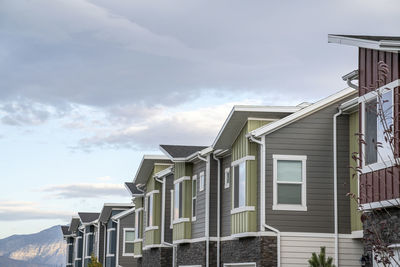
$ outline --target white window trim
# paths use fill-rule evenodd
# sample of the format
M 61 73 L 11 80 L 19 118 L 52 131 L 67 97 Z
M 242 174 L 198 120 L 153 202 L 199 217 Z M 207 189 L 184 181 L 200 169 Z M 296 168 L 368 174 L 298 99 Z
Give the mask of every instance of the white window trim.
M 145 228 L 145 232 L 154 230 L 158 230 L 160 228 L 157 226 L 149 226 Z
M 89 236 L 94 234 L 92 233 L 86 233 L 85 239 L 86 237 L 85 248 L 85 259 L 90 259 L 91 257 L 91 255 L 87 255 L 87 254 L 89 250 Z
M 107 244 L 106 249 L 107 249 L 106 253 L 106 257 L 114 257 L 115 255 L 116 254 L 111 254 L 109 253 L 110 249 L 111 242 L 110 241 L 110 232 L 114 231 L 115 233 L 115 228 L 109 228 L 111 229 L 107 229 Z
M 392 114 L 394 114 L 394 88 L 400 86 L 400 79 L 398 79 L 385 85 L 358 98 L 358 102 L 361 103 L 361 113 L 362 117 L 361 121 L 362 123 L 361 132 L 365 137 L 365 124 L 366 126 L 365 118 L 366 120 L 365 111 L 365 103 L 373 99 L 378 97 L 378 92 L 382 94 L 386 93 L 390 91 L 392 92 L 392 103 L 393 101 L 392 110 Z M 390 155 L 390 159 L 386 161 L 382 161 L 366 165 L 365 164 L 366 160 L 365 147 L 366 143 L 362 143 L 363 158 L 362 162 L 361 171 L 363 174 L 387 168 L 394 166 L 396 161 L 393 157 L 393 155 Z M 396 160 L 399 161 L 400 157 Z
M 231 179 L 232 181 L 231 174 L 231 168 L 227 167 L 229 168 L 225 168 L 224 173 L 224 189 L 226 189 L 230 187 Z M 229 182 L 227 182 L 227 173 L 229 173 Z
M 197 183 L 198 185 L 197 180 L 197 175 L 194 175 L 192 179 L 192 201 L 191 205 L 192 207 L 191 209 L 192 221 L 196 221 L 196 216 L 193 216 L 193 201 L 195 198 L 196 202 L 196 213 L 197 211 Z M 196 181 L 196 189 L 195 187 L 196 192 L 196 196 L 194 198 L 193 193 L 193 181 Z
M 174 185 L 175 184 L 182 182 L 186 180 L 190 180 L 192 178 L 189 176 L 183 176 L 179 178 L 174 181 Z
M 154 194 L 160 193 L 160 191 L 158 190 L 153 190 L 151 191 L 147 193 L 146 192 L 146 197 L 147 197 Z
M 128 243 L 130 243 L 134 244 L 135 243 L 135 239 L 134 241 L 128 241 L 124 240 L 126 239 L 126 231 L 134 231 L 135 233 L 134 237 L 135 236 L 136 238 L 136 233 L 135 228 L 124 228 L 123 231 L 123 251 L 122 256 L 134 256 L 134 253 L 126 253 L 125 249 L 125 245 Z
M 200 171 L 199 178 L 199 192 L 204 191 L 205 185 L 205 173 L 203 170 L 201 173 Z M 202 177 L 204 178 L 201 178 Z
M 188 218 L 181 218 L 173 220 L 173 224 L 176 224 L 184 222 L 190 222 L 190 219 Z
M 255 262 L 247 262 L 245 263 L 224 263 L 223 267 L 237 266 L 241 267 L 239 266 L 244 266 L 253 265 L 255 267 L 257 266 Z
M 232 167 L 238 165 L 243 162 L 246 161 L 251 160 L 255 160 L 255 156 L 251 155 L 247 155 L 249 156 L 246 156 L 232 162 L 231 165 Z
M 135 241 L 137 240 L 141 240 L 137 242 L 139 242 L 143 239 L 142 238 L 141 234 L 139 230 L 141 229 L 140 224 L 143 224 L 143 216 L 144 210 L 142 206 L 141 208 L 135 209 L 135 229 L 138 229 L 138 231 L 135 230 Z M 139 216 L 140 211 L 142 214 L 142 221 L 140 221 Z M 139 237 L 140 235 L 140 238 L 136 238 Z M 137 226 L 136 224 L 137 221 Z
M 83 239 L 81 238 L 83 237 L 80 236 L 76 237 L 75 241 L 74 254 L 75 254 L 74 261 L 81 260 L 83 259 L 81 258 L 77 258 L 78 254 L 79 243 L 79 239 Z
M 243 207 L 239 207 L 231 210 L 231 214 L 242 213 L 240 212 L 251 211 L 255 211 L 255 207 L 253 206 L 241 206 Z
M 307 194 L 306 189 L 307 185 L 306 178 L 306 166 L 307 156 L 303 155 L 278 155 L 274 154 L 273 157 L 273 203 L 272 210 L 300 211 L 307 211 Z M 297 184 L 302 184 L 302 205 L 278 204 L 277 200 L 278 194 L 277 195 L 278 190 L 277 171 L 277 160 L 283 160 L 302 161 L 302 182 L 297 182 Z M 296 184 L 296 182 L 287 182 L 289 184 Z M 278 182 L 282 184 L 286 182 Z
M 154 224 L 153 220 L 154 206 L 154 193 L 150 193 L 152 194 L 148 194 L 145 198 L 145 205 L 146 221 L 146 225 L 145 230 L 146 232 L 149 227 L 149 229 L 155 226 L 153 225 L 149 225 L 149 215 L 148 206 L 149 198 L 152 198 L 152 202 L 151 213 L 150 215 L 152 219 L 152 224 Z M 153 190 L 152 192 L 154 192 Z
M 174 212 L 174 190 L 170 190 L 171 196 L 171 201 L 170 206 L 171 204 L 170 211 L 170 229 L 173 229 Z

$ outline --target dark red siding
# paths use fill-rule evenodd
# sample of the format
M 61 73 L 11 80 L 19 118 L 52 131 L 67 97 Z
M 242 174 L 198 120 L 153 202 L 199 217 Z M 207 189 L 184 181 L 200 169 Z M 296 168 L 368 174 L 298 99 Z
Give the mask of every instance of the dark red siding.
M 390 82 L 400 78 L 400 58 L 398 53 L 387 52 L 363 48 L 359 48 L 359 95 L 361 96 Z M 400 184 L 399 177 L 400 168 L 393 167 L 360 175 L 360 199 L 361 203 L 366 203 L 392 199 L 400 197 Z M 397 157 L 399 154 L 400 126 L 399 109 L 400 98 L 399 93 L 399 88 L 395 88 L 394 110 L 395 116 L 394 120 L 396 147 L 395 152 Z M 383 61 L 388 65 L 389 71 L 388 77 L 382 82 L 378 81 L 378 61 Z M 362 115 L 360 111 L 360 128 L 361 130 Z M 360 146 L 360 153 L 361 151 L 361 144 Z

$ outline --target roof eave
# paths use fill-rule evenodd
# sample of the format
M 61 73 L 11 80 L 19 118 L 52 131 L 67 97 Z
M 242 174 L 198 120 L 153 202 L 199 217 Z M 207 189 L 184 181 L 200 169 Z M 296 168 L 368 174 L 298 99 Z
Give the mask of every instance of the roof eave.
M 367 40 L 359 38 L 349 37 L 337 35 L 329 34 L 328 37 L 328 43 L 334 43 L 352 46 L 370 49 L 386 51 L 393 52 L 399 52 L 400 50 L 400 43 L 396 41 L 379 41 Z

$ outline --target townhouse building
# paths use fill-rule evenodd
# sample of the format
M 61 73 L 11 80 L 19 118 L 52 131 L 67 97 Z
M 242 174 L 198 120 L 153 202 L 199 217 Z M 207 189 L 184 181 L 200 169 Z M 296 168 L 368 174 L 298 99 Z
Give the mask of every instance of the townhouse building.
M 91 255 L 96 253 L 95 248 L 96 250 L 96 238 L 98 237 L 96 229 L 97 225 L 97 221 L 99 217 L 99 213 L 83 212 L 78 212 L 78 216 L 80 219 L 80 225 L 78 229 L 82 234 L 82 251 L 81 255 L 82 267 L 87 267 L 90 261 Z
M 69 226 L 61 226 L 61 230 L 63 235 L 63 238 L 66 244 L 66 266 L 72 266 L 73 264 L 74 239 L 72 235 L 71 231 L 69 231 Z
M 359 203 L 358 207 L 363 213 L 364 266 L 398 266 L 400 262 L 400 219 L 400 181 L 399 158 L 399 115 L 400 59 L 399 55 L 400 47 L 400 37 L 388 36 L 373 36 L 335 35 L 328 35 L 328 42 L 358 47 L 358 69 L 342 78 L 358 91 L 358 96 L 354 104 L 357 111 L 353 119 L 359 122 L 359 138 L 352 148 L 354 152 L 358 155 L 357 162 L 359 190 Z M 386 262 L 377 262 L 386 257 Z M 354 84 L 352 80 L 358 80 L 358 84 Z

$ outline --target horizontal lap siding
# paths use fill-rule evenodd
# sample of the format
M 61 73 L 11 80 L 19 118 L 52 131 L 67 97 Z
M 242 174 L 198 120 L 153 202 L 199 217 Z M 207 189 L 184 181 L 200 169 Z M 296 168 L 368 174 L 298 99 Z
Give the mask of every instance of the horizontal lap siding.
M 281 267 L 309 266 L 308 261 L 313 252 L 319 253 L 321 247 L 325 245 L 327 256 L 334 258 L 334 237 L 301 237 L 281 236 Z M 343 238 L 339 238 L 339 266 L 360 266 L 359 260 L 363 252 L 362 242 L 360 240 Z
M 119 235 L 119 252 L 118 250 L 119 256 L 119 265 L 122 266 L 133 266 L 131 267 L 137 266 L 136 259 L 135 260 L 133 256 L 123 256 L 124 244 L 124 228 L 134 228 L 135 226 L 135 213 L 133 213 L 121 219 L 120 218 Z
M 193 176 L 197 174 L 197 198 L 196 202 L 197 207 L 196 216 L 196 221 L 192 223 L 192 238 L 197 238 L 204 237 L 205 235 L 205 217 L 206 209 L 205 211 L 206 195 L 206 185 L 205 183 L 203 191 L 199 191 L 200 187 L 200 172 L 204 172 L 205 177 L 204 178 L 206 183 L 206 166 L 206 162 L 202 161 L 199 161 L 193 164 Z
M 333 233 L 334 227 L 333 194 L 333 116 L 337 111 L 337 104 L 328 107 L 266 136 L 266 220 L 268 224 L 282 231 L 295 232 L 310 232 Z M 273 200 L 273 154 L 292 155 L 307 155 L 307 211 L 280 211 L 272 210 Z M 339 229 L 340 233 L 350 233 L 350 204 L 349 199 L 346 195 L 349 191 L 349 156 L 348 115 L 338 117 L 338 195 Z M 299 130 L 303 134 L 298 134 Z
M 226 168 L 230 168 L 231 164 L 231 156 L 227 156 L 222 159 L 221 164 L 221 219 L 221 236 L 230 236 L 231 234 L 231 213 L 230 215 L 231 209 L 231 194 L 232 180 L 232 176 L 231 178 L 231 182 L 229 187 L 225 189 L 225 176 L 224 178 L 225 170 Z M 231 169 L 231 173 L 232 175 L 232 171 Z
M 359 50 L 359 82 L 360 86 L 359 93 L 361 96 L 390 82 L 400 78 L 400 70 L 399 72 L 400 59 L 398 53 L 387 52 L 361 48 Z M 360 175 L 360 198 L 361 203 L 367 203 L 391 199 L 400 197 L 399 192 L 399 175 L 400 169 L 391 167 L 386 169 Z M 399 87 L 395 91 L 394 107 L 395 117 L 394 121 L 396 145 L 395 152 L 398 153 L 399 147 L 400 132 L 399 130 L 400 122 L 398 114 L 399 110 Z M 382 82 L 378 82 L 378 61 L 383 61 L 388 65 L 389 71 L 389 76 Z M 362 121 L 362 114 L 360 111 L 360 124 Z
M 210 236 L 212 237 L 216 237 L 217 235 L 217 217 L 219 216 L 217 212 L 218 196 L 218 163 L 213 158 L 211 154 L 210 167 L 210 209 L 209 222 L 209 226 Z M 220 186 L 222 187 L 223 185 L 221 182 Z

